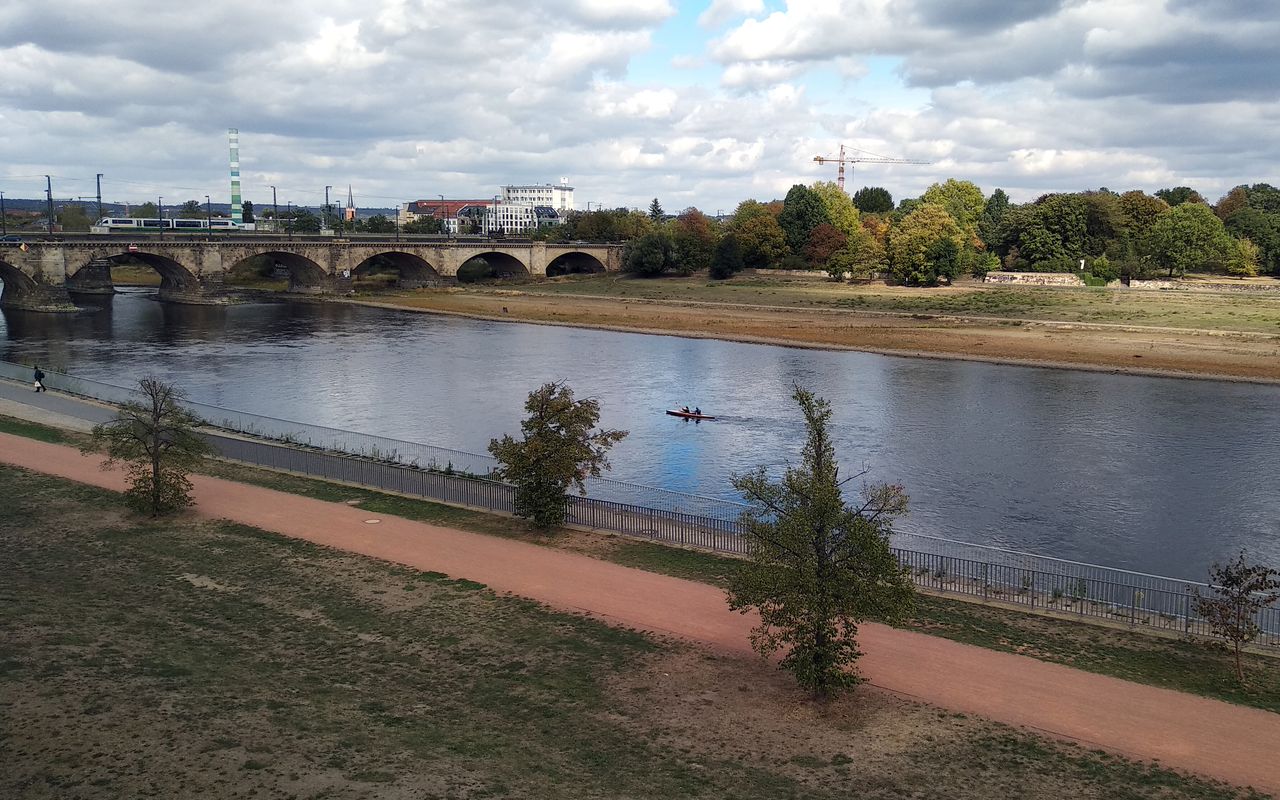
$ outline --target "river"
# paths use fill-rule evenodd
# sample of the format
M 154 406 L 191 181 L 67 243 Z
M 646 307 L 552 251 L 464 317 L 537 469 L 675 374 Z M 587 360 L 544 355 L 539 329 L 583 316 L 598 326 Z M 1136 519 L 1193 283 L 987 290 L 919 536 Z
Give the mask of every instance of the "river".
M 1247 546 L 1252 556 L 1280 566 L 1280 387 L 898 357 L 467 319 L 325 303 L 254 303 L 221 308 L 156 303 L 149 290 L 126 290 L 93 314 L 42 315 L 6 310 L 0 323 L 0 357 L 123 385 L 149 373 L 176 382 L 195 400 L 240 410 L 483 453 L 490 437 L 517 431 L 526 393 L 546 381 L 565 379 L 578 395 L 600 399 L 603 425 L 631 431 L 612 453 L 612 478 L 719 497 L 734 497 L 729 476 L 762 464 L 775 474 L 798 457 L 804 436 L 800 413 L 789 397 L 793 383 L 809 387 L 834 405 L 833 427 L 845 475 L 865 467 L 873 481 L 902 483 L 912 500 L 904 530 L 1179 577 L 1203 579 L 1207 565 Z M 685 404 L 719 416 L 699 425 L 664 415 L 664 409 Z

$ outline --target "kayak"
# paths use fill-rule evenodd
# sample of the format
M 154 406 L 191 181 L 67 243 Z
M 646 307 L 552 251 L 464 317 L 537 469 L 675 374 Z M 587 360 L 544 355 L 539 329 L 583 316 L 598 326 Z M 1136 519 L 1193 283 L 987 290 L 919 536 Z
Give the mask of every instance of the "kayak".
M 715 416 L 703 414 L 696 414 L 692 412 L 687 412 L 677 409 L 668 409 L 666 414 L 677 417 L 696 420 L 716 420 Z

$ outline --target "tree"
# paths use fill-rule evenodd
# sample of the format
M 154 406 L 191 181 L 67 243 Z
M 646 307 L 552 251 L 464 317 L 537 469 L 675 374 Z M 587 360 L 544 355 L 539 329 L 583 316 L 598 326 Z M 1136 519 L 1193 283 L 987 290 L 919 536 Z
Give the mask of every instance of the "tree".
M 964 233 L 947 212 L 939 205 L 924 203 L 909 214 L 891 231 L 888 249 L 890 266 L 894 276 L 904 284 L 935 285 L 941 277 L 954 278 L 956 273 L 945 272 L 955 266 L 956 255 L 965 244 Z M 955 245 L 954 249 L 938 250 L 938 242 L 947 238 Z M 939 257 L 950 260 L 937 261 Z
M 1225 228 L 1233 236 L 1250 240 L 1259 249 L 1258 258 L 1259 268 L 1264 272 L 1275 274 L 1280 272 L 1280 214 L 1266 212 L 1250 207 L 1240 209 L 1226 219 Z
M 814 228 L 804 249 L 804 255 L 810 266 L 814 268 L 823 268 L 834 253 L 841 250 L 846 246 L 849 237 L 830 223 L 825 223 Z M 856 231 L 862 230 L 859 225 Z
M 865 187 L 855 192 L 852 198 L 853 205 L 862 213 L 874 213 L 881 214 L 890 212 L 894 210 L 894 203 L 891 193 L 882 187 Z
M 745 265 L 741 246 L 736 235 L 731 233 L 724 236 L 717 245 L 712 260 L 710 268 L 710 276 L 714 279 L 726 279 L 743 270 Z
M 1167 188 L 1156 191 L 1155 196 L 1163 200 L 1171 207 L 1175 207 L 1187 203 L 1192 203 L 1205 204 L 1204 198 L 1195 190 L 1185 186 L 1179 186 L 1180 187 Z
M 655 277 L 678 267 L 674 242 L 671 236 L 664 232 L 652 232 L 627 243 L 623 253 L 623 271 L 642 277 Z
M 789 468 L 779 483 L 769 480 L 763 467 L 732 481 L 750 505 L 742 517 L 750 557 L 731 578 L 727 597 L 731 609 L 745 613 L 757 609 L 761 621 L 751 632 L 751 647 L 764 656 L 786 648 L 780 667 L 792 673 L 800 685 L 821 700 L 862 680 L 850 667 L 860 655 L 856 640 L 858 624 L 866 618 L 895 619 L 912 605 L 913 586 L 889 548 L 893 521 L 907 511 L 907 497 L 899 485 L 865 486 L 859 507 L 846 506 L 841 493 L 842 481 L 828 429 L 831 405 L 798 386 L 792 394 L 805 416 L 807 435 L 801 466 Z
M 1241 655 L 1242 646 L 1255 639 L 1260 630 L 1256 620 L 1260 610 L 1280 600 L 1280 571 L 1246 561 L 1246 552 L 1242 550 L 1234 562 L 1225 564 L 1214 563 L 1210 571 L 1210 584 L 1207 595 L 1202 593 L 1198 587 L 1193 589 L 1193 606 L 1196 613 L 1205 619 L 1214 635 L 1226 639 L 1233 649 L 1236 679 L 1244 683 Z
M 1234 213 L 1249 206 L 1249 195 L 1245 186 L 1237 186 L 1221 198 L 1214 207 L 1215 212 L 1225 223 Z
M 158 218 L 158 212 L 156 204 L 151 202 L 146 202 L 131 209 L 129 216 L 132 218 L 147 219 L 154 219 Z
M 716 244 L 716 233 L 709 218 L 697 208 L 687 210 L 674 220 L 672 227 L 676 261 L 679 269 L 686 273 L 706 269 L 711 266 Z
M 777 220 L 785 236 L 787 245 L 792 253 L 800 253 L 808 242 L 810 234 L 817 226 L 831 221 L 822 199 L 816 192 L 801 184 L 791 186 L 784 200 L 783 209 Z
M 57 220 L 64 231 L 76 231 L 80 232 L 89 230 L 91 222 L 83 206 L 76 204 L 67 204 L 60 209 Z
M 183 203 L 178 212 L 179 218 L 194 219 L 202 218 L 206 216 L 206 212 L 197 200 L 188 200 Z
M 609 468 L 606 452 L 628 434 L 624 430 L 595 430 L 599 417 L 599 402 L 593 399 L 574 400 L 573 392 L 564 382 L 551 382 L 530 393 L 524 407 L 528 415 L 521 423 L 522 440 L 515 440 L 509 435 L 491 441 L 487 449 L 501 463 L 494 475 L 515 485 L 515 513 L 544 528 L 561 524 L 565 521 L 567 492 L 571 486 L 576 486 L 580 494 L 585 494 L 584 480 L 589 476 L 598 477 Z
M 402 231 L 408 234 L 434 234 L 441 233 L 443 229 L 443 224 L 440 220 L 432 216 L 422 216 L 417 219 L 404 225 Z M 391 223 L 392 227 L 392 231 L 394 231 L 394 223 Z
M 782 260 L 788 253 L 785 235 L 770 207 L 753 200 L 747 200 L 739 204 L 729 225 L 730 231 L 735 234 L 741 247 L 745 265 L 750 268 L 770 268 Z
M 855 231 L 860 225 L 860 219 L 859 212 L 847 194 L 834 182 L 817 181 L 810 188 L 821 199 L 831 225 L 847 237 L 853 235 Z
M 242 204 L 242 219 L 244 223 L 252 224 L 256 222 L 255 215 L 254 205 L 252 201 L 245 200 Z
M 998 244 L 1000 226 L 1003 217 L 1010 207 L 1010 201 L 1008 195 L 998 187 L 985 202 L 982 214 L 977 225 L 978 236 L 988 250 L 995 250 Z
M 1156 265 L 1167 270 L 1170 277 L 1196 271 L 1220 271 L 1225 269 L 1239 253 L 1238 248 L 1226 231 L 1222 222 L 1206 204 L 1187 202 L 1171 208 L 1157 219 L 1144 243 L 1145 250 Z
M 657 197 L 655 197 L 651 202 L 648 213 L 649 219 L 656 223 L 664 221 L 665 217 L 665 213 Z
M 970 244 L 976 244 L 978 240 L 977 228 L 979 220 L 986 206 L 986 201 L 980 188 L 974 183 L 951 178 L 943 183 L 933 183 L 924 193 L 921 198 L 924 202 L 939 205 L 947 211 L 964 232 Z
M 371 216 L 364 221 L 364 228 L 367 232 L 372 233 L 381 234 L 394 233 L 396 228 L 394 221 L 381 214 L 377 214 Z
M 180 405 L 185 396 L 178 388 L 149 376 L 139 381 L 143 402 L 130 402 L 123 405 L 114 420 L 94 426 L 90 443 L 84 450 L 106 452 L 104 469 L 120 464 L 124 465 L 130 487 L 124 495 L 131 506 L 156 516 L 176 511 L 193 504 L 188 473 L 211 449 L 195 430 L 202 422 Z
M 307 209 L 296 209 L 287 224 L 288 230 L 297 233 L 318 233 L 320 230 L 321 222 L 319 217 Z

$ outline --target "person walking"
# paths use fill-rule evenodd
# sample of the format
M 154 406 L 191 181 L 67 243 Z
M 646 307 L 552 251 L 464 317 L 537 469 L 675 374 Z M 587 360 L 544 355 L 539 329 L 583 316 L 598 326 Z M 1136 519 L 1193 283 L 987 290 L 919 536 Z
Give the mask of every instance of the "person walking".
M 43 383 L 45 375 L 41 370 L 38 365 L 35 365 L 34 370 L 34 391 L 37 392 L 47 391 Z

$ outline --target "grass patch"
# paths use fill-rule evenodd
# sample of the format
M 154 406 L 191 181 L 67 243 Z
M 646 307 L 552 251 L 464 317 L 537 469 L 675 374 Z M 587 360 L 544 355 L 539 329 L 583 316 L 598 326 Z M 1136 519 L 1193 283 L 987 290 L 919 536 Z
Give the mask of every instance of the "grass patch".
M 785 677 L 753 660 L 723 658 L 490 592 L 471 582 L 453 580 L 223 522 L 139 519 L 112 493 L 0 466 L 0 569 L 6 577 L 6 612 L 0 620 L 0 691 L 6 699 L 0 796 L 63 796 L 365 796 L 373 789 L 396 796 L 736 798 L 899 796 L 1255 797 L 1229 787 L 1111 758 L 873 692 L 819 710 L 800 699 Z
M 71 444 L 71 437 L 61 429 L 37 423 L 0 415 L 0 432 L 53 444 Z

